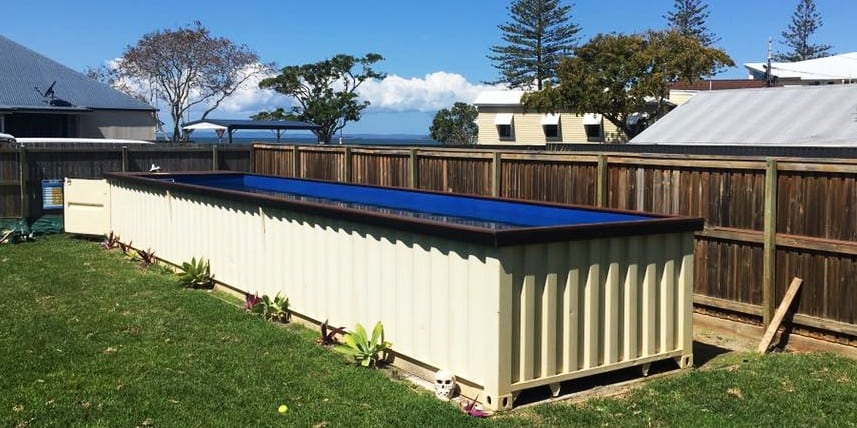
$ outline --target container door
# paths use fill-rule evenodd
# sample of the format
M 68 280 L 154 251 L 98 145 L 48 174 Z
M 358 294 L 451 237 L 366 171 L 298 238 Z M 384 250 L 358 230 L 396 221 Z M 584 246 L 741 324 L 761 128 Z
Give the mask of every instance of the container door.
M 64 229 L 66 233 L 86 235 L 105 235 L 110 231 L 109 202 L 109 187 L 105 179 L 81 179 L 65 178 L 63 184 Z

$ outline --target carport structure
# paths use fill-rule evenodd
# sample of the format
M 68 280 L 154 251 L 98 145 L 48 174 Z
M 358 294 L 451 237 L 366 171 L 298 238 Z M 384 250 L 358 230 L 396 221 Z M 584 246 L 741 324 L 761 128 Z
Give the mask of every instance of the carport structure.
M 203 130 L 214 130 L 221 137 L 226 134 L 228 143 L 232 143 L 234 130 L 271 130 L 276 132 L 276 141 L 279 142 L 283 131 L 290 130 L 304 130 L 315 131 L 321 127 L 310 122 L 279 120 L 244 120 L 222 119 L 204 119 L 190 122 L 183 124 L 182 128 L 186 131 Z

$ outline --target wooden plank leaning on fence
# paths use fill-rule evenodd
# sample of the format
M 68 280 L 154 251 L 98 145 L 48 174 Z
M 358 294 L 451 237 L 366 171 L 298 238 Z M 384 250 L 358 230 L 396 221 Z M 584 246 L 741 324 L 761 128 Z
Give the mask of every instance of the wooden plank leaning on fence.
M 795 277 L 792 281 L 788 289 L 770 323 L 758 347 L 757 352 L 762 354 L 766 353 L 769 348 L 774 336 L 778 330 L 780 325 L 789 309 L 792 305 L 794 299 L 802 284 L 803 280 L 800 278 Z

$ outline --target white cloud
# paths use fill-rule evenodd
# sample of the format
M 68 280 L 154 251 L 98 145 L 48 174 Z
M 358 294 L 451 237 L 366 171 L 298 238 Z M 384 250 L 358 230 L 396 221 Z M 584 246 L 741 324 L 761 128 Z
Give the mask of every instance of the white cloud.
M 243 116 L 247 118 L 251 115 L 266 110 L 272 110 L 278 107 L 288 108 L 292 104 L 291 98 L 268 89 L 260 89 L 258 85 L 260 81 L 276 74 L 257 74 L 252 76 L 246 81 L 231 95 L 222 101 L 216 112 L 226 113 L 231 116 Z
M 357 90 L 361 97 L 371 103 L 369 109 L 387 111 L 409 111 L 432 112 L 451 106 L 455 102 L 472 102 L 480 92 L 487 90 L 496 90 L 501 88 L 495 86 L 469 83 L 461 74 L 439 71 L 427 74 L 424 78 L 411 78 L 407 79 L 396 75 L 391 75 L 380 81 L 367 81 Z
M 463 75 L 442 71 L 428 73 L 423 77 L 406 78 L 396 75 L 390 75 L 381 81 L 368 81 L 363 83 L 358 90 L 360 97 L 371 103 L 366 112 L 434 112 L 450 106 L 455 102 L 472 102 L 481 91 L 503 89 L 498 86 L 470 83 Z M 271 110 L 281 107 L 287 109 L 295 102 L 292 98 L 272 91 L 260 89 L 258 85 L 262 79 L 273 76 L 277 73 L 251 76 L 235 93 L 223 100 L 217 110 L 210 114 L 210 117 L 246 118 L 261 111 Z M 147 82 L 135 81 L 118 81 L 136 91 L 147 95 L 151 94 Z M 188 117 L 196 117 L 205 109 L 202 105 L 193 108 Z M 119 57 L 105 62 L 107 66 L 115 69 L 119 61 Z M 168 111 L 165 106 L 159 103 L 162 109 L 161 116 L 168 115 Z M 198 94 L 192 93 L 192 98 Z

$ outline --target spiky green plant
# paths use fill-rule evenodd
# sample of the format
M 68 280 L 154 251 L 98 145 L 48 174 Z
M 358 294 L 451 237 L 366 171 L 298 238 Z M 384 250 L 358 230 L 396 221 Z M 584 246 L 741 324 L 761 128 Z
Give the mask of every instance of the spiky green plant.
M 288 322 L 290 318 L 289 304 L 289 300 L 286 296 L 281 296 L 279 292 L 272 300 L 268 295 L 264 295 L 254 304 L 250 310 L 253 313 L 260 314 L 267 320 L 282 322 Z
M 194 257 L 191 261 L 182 263 L 182 271 L 179 275 L 179 283 L 186 288 L 213 288 L 213 277 L 210 272 L 210 266 L 208 261 L 201 258 L 198 260 Z
M 379 361 L 385 361 L 387 352 L 393 344 L 383 340 L 383 326 L 380 321 L 375 324 L 371 337 L 368 336 L 364 327 L 359 322 L 356 326 L 353 332 L 347 333 L 343 338 L 343 344 L 337 345 L 334 349 L 341 353 L 352 356 L 357 363 L 364 367 L 376 367 Z

